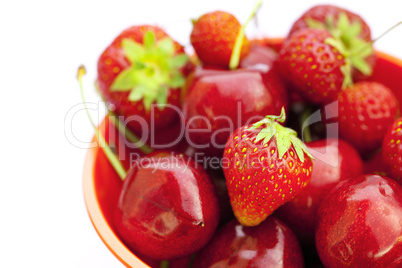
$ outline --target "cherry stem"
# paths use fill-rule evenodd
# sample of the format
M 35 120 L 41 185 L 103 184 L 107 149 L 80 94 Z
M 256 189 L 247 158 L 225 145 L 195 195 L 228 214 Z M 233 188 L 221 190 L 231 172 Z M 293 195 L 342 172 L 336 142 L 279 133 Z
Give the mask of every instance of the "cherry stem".
M 372 44 L 374 43 L 390 32 L 397 27 L 402 24 L 402 21 L 399 22 L 387 30 L 378 37 L 372 40 L 371 42 Z
M 364 46 L 359 49 L 355 51 L 352 51 L 351 55 L 357 55 L 361 52 L 365 50 L 366 48 L 371 46 L 376 42 L 382 38 L 387 34 L 402 24 L 402 21 L 400 21 L 384 32 L 381 35 L 367 43 L 366 46 Z
M 106 141 L 104 137 L 100 132 L 99 128 L 95 125 L 89 113 L 89 111 L 87 107 L 84 95 L 82 80 L 86 72 L 85 68 L 82 64 L 78 69 L 77 75 L 77 79 L 79 82 L 81 97 L 89 120 L 95 131 L 95 134 L 97 138 L 99 146 L 104 152 L 109 161 L 121 179 L 123 181 L 126 177 L 127 173 L 123 166 L 121 162 L 118 158 L 113 152 Z
M 137 144 L 141 143 L 141 141 L 124 123 L 117 117 L 115 113 L 109 110 L 108 111 L 110 121 L 118 130 L 129 142 L 133 144 Z M 141 151 L 146 154 L 152 153 L 154 150 L 150 147 L 144 142 L 143 141 L 142 145 L 137 147 Z
M 142 141 L 123 123 L 114 112 L 108 109 L 108 113 L 110 121 L 118 130 L 120 134 L 121 134 L 131 143 L 135 145 L 136 145 Z M 137 147 L 137 148 L 143 152 L 143 153 L 148 154 L 154 151 L 151 147 L 150 147 L 144 142 L 141 146 Z M 100 92 L 99 87 L 97 83 L 95 83 L 95 87 L 97 91 L 101 97 L 104 102 L 106 102 L 101 93 Z
M 233 50 L 231 56 L 229 64 L 229 68 L 232 70 L 237 68 L 239 64 L 241 51 L 242 46 L 245 34 L 245 31 L 246 27 L 251 20 L 252 19 L 253 19 L 261 5 L 263 1 L 264 0 L 259 0 L 252 11 L 246 22 L 242 25 L 236 38 Z
M 307 126 L 303 128 L 304 123 L 308 120 L 311 114 L 311 108 L 307 108 L 302 114 L 301 120 L 302 134 L 303 142 L 310 142 L 312 141 L 312 137 L 309 125 L 308 123 Z
M 169 268 L 170 264 L 170 262 L 166 260 L 162 261 L 160 263 L 160 268 Z

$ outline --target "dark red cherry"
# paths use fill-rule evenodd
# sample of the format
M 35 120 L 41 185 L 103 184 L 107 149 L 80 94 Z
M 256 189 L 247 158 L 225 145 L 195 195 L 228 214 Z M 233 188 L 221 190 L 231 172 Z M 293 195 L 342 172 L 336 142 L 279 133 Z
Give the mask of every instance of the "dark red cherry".
M 194 261 L 194 268 L 221 267 L 241 268 L 244 267 L 303 267 L 303 256 L 298 241 L 290 228 L 273 216 L 269 217 L 259 225 L 255 227 L 244 227 L 235 219 L 226 225 L 217 233 L 213 239 L 196 257 Z
M 287 106 L 287 96 L 285 88 L 282 82 L 273 70 L 267 72 L 257 69 L 216 70 L 198 68 L 187 82 L 186 96 L 184 98 L 183 109 L 186 125 L 188 140 L 191 146 L 212 156 L 221 156 L 228 137 L 234 130 L 243 125 L 258 121 L 268 114 L 280 114 L 281 108 Z
M 239 67 L 242 68 L 256 69 L 269 70 L 273 68 L 274 64 L 278 57 L 278 53 L 273 50 L 272 48 L 264 46 L 260 44 L 255 43 L 251 45 L 250 52 L 244 57 L 240 60 Z
M 310 183 L 305 190 L 304 190 L 291 201 L 279 208 L 276 215 L 288 225 L 296 233 L 303 245 L 314 245 L 314 227 L 316 222 L 315 218 L 319 207 L 322 201 L 333 187 L 340 181 L 362 174 L 363 170 L 363 163 L 356 149 L 344 141 L 335 139 L 327 139 L 306 143 L 310 153 L 314 156 L 312 176 Z
M 402 187 L 396 182 L 390 178 L 378 175 L 363 175 L 352 179 L 340 182 L 322 202 L 317 215 L 316 244 L 320 258 L 325 267 L 402 267 Z
M 190 255 L 201 249 L 212 237 L 217 227 L 219 220 L 219 206 L 213 182 L 201 165 L 197 166 L 194 161 L 181 155 L 175 155 L 159 152 L 140 159 L 131 168 L 124 183 L 114 218 L 114 223 L 119 236 L 130 249 L 153 259 L 173 259 Z

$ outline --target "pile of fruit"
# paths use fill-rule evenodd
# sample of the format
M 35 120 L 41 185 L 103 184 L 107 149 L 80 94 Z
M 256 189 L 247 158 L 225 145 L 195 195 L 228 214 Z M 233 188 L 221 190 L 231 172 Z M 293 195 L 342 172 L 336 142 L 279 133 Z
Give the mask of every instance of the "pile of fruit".
M 113 229 L 130 250 L 151 266 L 166 265 L 170 267 L 339 267 L 402 267 L 402 124 L 396 92 L 402 88 L 391 88 L 373 79 L 377 58 L 369 26 L 359 15 L 336 6 L 323 5 L 312 7 L 296 20 L 284 41 L 265 39 L 251 40 L 245 34 L 245 27 L 257 11 L 258 4 L 244 26 L 230 13 L 219 11 L 210 12 L 193 21 L 193 27 L 190 38 L 195 54 L 187 55 L 182 45 L 175 41 L 161 28 L 151 25 L 133 26 L 123 31 L 106 49 L 99 58 L 97 85 L 101 97 L 113 108 L 103 123 L 110 129 L 119 130 L 114 138 L 102 128 L 107 145 L 105 152 L 122 180 L 119 200 L 114 204 Z

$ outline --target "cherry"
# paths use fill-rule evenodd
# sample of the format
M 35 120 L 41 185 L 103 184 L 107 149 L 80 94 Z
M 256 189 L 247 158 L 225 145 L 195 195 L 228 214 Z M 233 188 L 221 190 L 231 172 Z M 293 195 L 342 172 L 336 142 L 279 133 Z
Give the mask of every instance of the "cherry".
M 263 1 L 258 1 L 248 19 L 239 32 L 232 53 L 229 66 L 230 70 L 207 67 L 200 67 L 187 77 L 183 107 L 188 139 L 192 146 L 208 155 L 221 157 L 228 137 L 238 127 L 260 120 L 267 114 L 280 114 L 282 106 L 287 108 L 288 103 L 286 89 L 273 67 L 277 54 L 269 48 L 254 43 L 249 53 L 240 61 L 241 49 L 246 25 L 254 16 Z
M 352 179 L 340 182 L 322 202 L 317 215 L 316 238 L 317 250 L 321 260 L 325 267 L 402 267 L 402 187 L 396 182 L 390 178 L 378 175 L 363 175 Z
M 333 187 L 340 181 L 363 174 L 363 163 L 357 151 L 350 145 L 342 140 L 332 139 L 327 139 L 306 143 L 310 153 L 314 156 L 312 176 L 309 186 L 291 201 L 282 206 L 276 211 L 276 215 L 288 225 L 296 234 L 302 243 L 307 246 L 314 246 L 314 228 L 316 221 L 316 217 L 317 211 L 322 201 Z
M 95 125 L 86 109 L 90 121 L 95 130 L 96 137 L 108 160 L 124 183 L 113 219 L 115 229 L 128 248 L 137 253 L 153 260 L 175 259 L 189 256 L 203 247 L 212 237 L 217 227 L 219 220 L 219 205 L 213 182 L 201 165 L 197 165 L 193 160 L 183 155 L 166 152 L 155 152 L 136 160 L 127 173 L 123 164 L 110 147 L 99 128 Z M 78 69 L 78 76 L 83 101 L 86 108 L 83 91 L 82 80 L 86 69 L 82 66 Z M 136 139 L 126 128 L 124 133 Z M 120 125 L 118 120 L 112 124 Z
M 256 43 L 255 43 L 251 45 L 250 52 L 244 57 L 240 60 L 239 65 L 240 68 L 263 68 L 267 70 L 273 68 L 274 64 L 278 57 L 278 53 L 269 47 Z
M 199 250 L 212 238 L 219 221 L 219 206 L 213 183 L 211 179 L 201 166 L 196 166 L 195 162 L 188 158 L 181 155 L 172 155 L 168 153 L 158 152 L 149 155 L 131 167 L 125 180 L 114 218 L 114 224 L 120 237 L 130 249 L 154 259 L 169 259 L 187 256 Z
M 194 261 L 194 268 L 219 267 L 303 267 L 303 258 L 299 244 L 295 236 L 289 227 L 273 216 L 270 216 L 258 226 L 254 227 L 244 227 L 235 219 L 226 225 L 217 233 L 209 244 L 201 251 L 197 255 Z
M 183 110 L 188 129 L 187 130 L 189 139 L 193 146 L 204 151 L 209 155 L 221 156 L 228 137 L 232 131 L 243 125 L 260 120 L 265 114 L 279 114 L 282 107 L 287 107 L 287 102 L 286 91 L 282 83 L 276 74 L 272 71 L 265 72 L 261 70 L 251 69 L 223 70 L 215 70 L 198 68 L 188 81 L 187 94 L 184 99 Z

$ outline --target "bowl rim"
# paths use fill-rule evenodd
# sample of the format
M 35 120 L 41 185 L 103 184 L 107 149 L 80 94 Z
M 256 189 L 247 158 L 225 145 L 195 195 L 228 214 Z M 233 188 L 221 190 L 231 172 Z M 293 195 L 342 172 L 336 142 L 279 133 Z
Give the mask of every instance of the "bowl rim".
M 150 268 L 145 263 L 127 248 L 114 232 L 108 223 L 102 211 L 95 191 L 94 174 L 95 161 L 100 148 L 98 147 L 88 149 L 85 157 L 83 175 L 83 187 L 84 199 L 89 217 L 98 235 L 107 247 L 119 261 L 127 267 Z
M 111 228 L 103 214 L 96 194 L 94 182 L 94 166 L 95 160 L 100 149 L 99 147 L 98 147 L 88 149 L 86 154 L 83 171 L 83 191 L 86 208 L 91 221 L 96 231 L 103 242 L 118 260 L 127 267 L 150 268 L 144 262 L 128 249 L 122 241 L 118 237 Z M 401 67 L 402 69 L 402 60 L 384 52 L 376 51 L 377 56 Z M 275 45 L 283 42 L 284 38 L 270 38 L 270 43 Z

